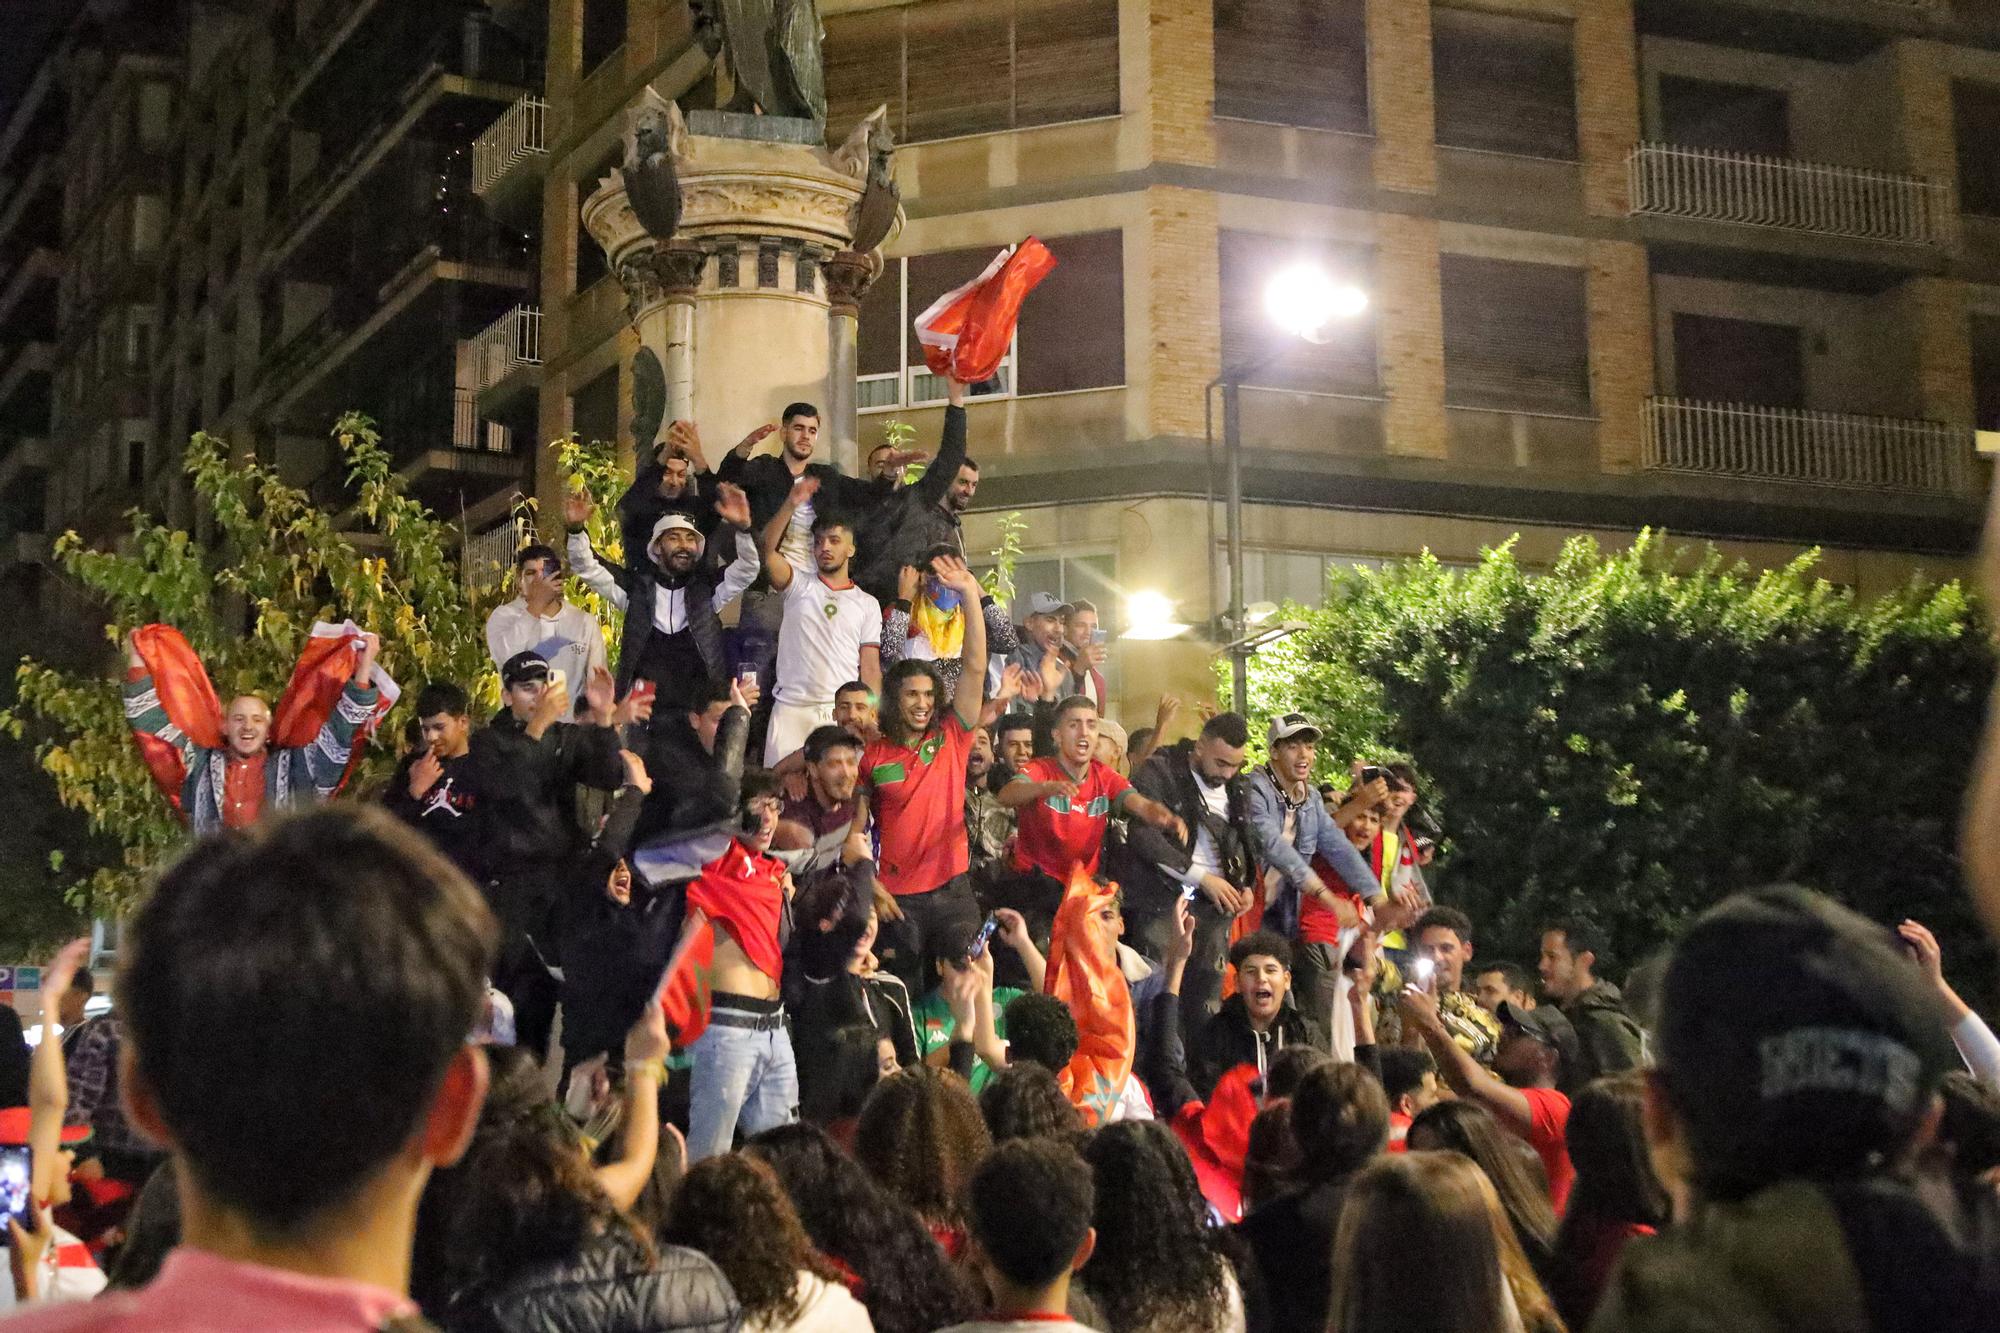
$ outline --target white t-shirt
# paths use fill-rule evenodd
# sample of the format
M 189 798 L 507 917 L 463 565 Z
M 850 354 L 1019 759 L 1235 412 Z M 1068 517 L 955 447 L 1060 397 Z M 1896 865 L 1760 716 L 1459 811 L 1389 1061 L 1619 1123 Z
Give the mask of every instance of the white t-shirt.
M 1195 839 L 1191 852 L 1192 863 L 1188 874 L 1198 883 L 1201 876 L 1221 873 L 1220 857 L 1216 842 L 1204 824 L 1194 829 Z M 1229 813 L 1227 783 L 1209 786 L 1197 773 L 1194 780 L 1196 788 L 1207 810 L 1218 819 L 1226 821 Z
M 784 592 L 784 611 L 778 645 L 776 702 L 795 706 L 830 705 L 839 686 L 858 678 L 861 647 L 881 643 L 882 614 L 879 601 L 853 584 L 834 589 L 809 565 L 795 569 L 793 579 Z
M 759 1319 L 745 1321 L 741 1333 L 873 1333 L 874 1326 L 866 1309 L 844 1286 L 829 1282 L 809 1272 L 800 1271 L 793 1293 L 801 1308 L 797 1318 L 780 1323 Z
M 547 660 L 552 669 L 561 670 L 567 679 L 571 703 L 581 696 L 589 681 L 591 668 L 608 666 L 604 636 L 598 620 L 580 608 L 563 602 L 553 616 L 538 617 L 528 609 L 524 598 L 517 598 L 493 610 L 486 624 L 487 643 L 492 661 L 500 668 L 515 654 L 532 649 Z

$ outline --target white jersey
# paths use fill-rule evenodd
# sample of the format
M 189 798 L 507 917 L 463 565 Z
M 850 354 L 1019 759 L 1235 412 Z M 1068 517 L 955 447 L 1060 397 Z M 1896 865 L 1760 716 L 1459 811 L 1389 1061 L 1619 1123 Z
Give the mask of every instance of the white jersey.
M 809 567 L 796 570 L 784 594 L 784 611 L 778 646 L 776 702 L 794 706 L 830 705 L 839 686 L 858 678 L 861 648 L 881 643 L 882 615 L 879 601 L 851 583 L 835 589 Z

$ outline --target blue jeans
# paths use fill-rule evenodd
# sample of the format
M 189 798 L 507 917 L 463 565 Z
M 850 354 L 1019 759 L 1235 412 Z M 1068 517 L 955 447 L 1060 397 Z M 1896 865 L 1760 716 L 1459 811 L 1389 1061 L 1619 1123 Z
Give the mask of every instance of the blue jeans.
M 800 1096 L 796 1063 L 789 1035 L 782 1025 L 764 1031 L 718 1024 L 714 1020 L 688 1050 L 693 1060 L 687 1145 L 689 1163 L 730 1152 L 739 1123 L 746 1137 L 797 1120 Z

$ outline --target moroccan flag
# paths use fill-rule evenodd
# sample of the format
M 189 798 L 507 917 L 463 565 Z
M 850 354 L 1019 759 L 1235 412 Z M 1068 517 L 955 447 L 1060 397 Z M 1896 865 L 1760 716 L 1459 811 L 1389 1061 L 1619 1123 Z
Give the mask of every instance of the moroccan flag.
M 1252 1124 L 1259 1110 L 1254 1089 L 1260 1077 L 1255 1066 L 1243 1063 L 1221 1077 L 1207 1102 L 1186 1102 L 1170 1126 L 1188 1153 L 1204 1196 L 1226 1222 L 1234 1223 L 1242 1217 L 1242 1184 Z
M 664 1014 L 669 1037 L 676 1049 L 685 1049 L 705 1031 L 710 1016 L 715 943 L 714 927 L 704 913 L 691 909 L 688 915 L 688 925 L 666 968 L 655 994 Z
M 180 631 L 167 624 L 148 624 L 132 632 L 133 646 L 151 678 L 162 708 L 174 726 L 200 748 L 213 749 L 223 746 L 223 707 L 202 664 Z M 149 770 L 177 813 L 187 775 L 180 749 L 162 738 L 135 732 L 135 738 Z
M 1128 985 L 1117 962 L 1114 941 L 1097 926 L 1096 914 L 1114 900 L 1115 888 L 1101 886 L 1081 865 L 1076 865 L 1052 927 L 1044 990 L 1067 1004 L 1078 1028 L 1078 1048 L 1069 1065 L 1057 1073 L 1060 1085 L 1080 1113 L 1087 1128 L 1110 1122 L 1132 1072 L 1136 1043 L 1136 1024 Z
M 915 320 L 915 332 L 924 349 L 926 364 L 933 373 L 968 383 L 981 383 L 994 375 L 1008 350 L 1025 296 L 1056 266 L 1057 260 L 1039 240 L 1032 236 L 1000 252 L 979 277 L 944 295 Z
M 325 725 L 339 697 L 352 679 L 363 631 L 350 620 L 337 625 L 326 622 L 316 622 L 273 715 L 271 739 L 277 749 L 293 749 L 310 745 Z M 380 694 L 372 719 L 365 726 L 361 736 L 370 735 L 400 697 L 400 688 L 378 663 L 372 669 L 370 682 Z

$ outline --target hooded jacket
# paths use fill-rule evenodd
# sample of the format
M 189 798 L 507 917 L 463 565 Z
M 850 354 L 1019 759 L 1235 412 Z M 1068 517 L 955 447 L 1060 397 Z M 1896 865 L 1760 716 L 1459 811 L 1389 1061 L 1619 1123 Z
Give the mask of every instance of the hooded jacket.
M 1647 1037 L 1643 1028 L 1631 1012 L 1617 986 L 1601 980 L 1560 1006 L 1562 1012 L 1570 1021 L 1578 1036 L 1578 1057 L 1573 1070 L 1565 1069 L 1565 1091 L 1573 1094 L 1597 1077 L 1643 1066 L 1647 1061 Z
M 722 569 L 704 538 L 693 569 L 687 575 L 670 574 L 648 555 L 622 566 L 599 561 L 582 529 L 569 532 L 566 553 L 573 573 L 625 615 L 615 679 L 620 697 L 629 690 L 656 627 L 662 592 L 679 596 L 692 642 L 708 675 L 717 680 L 727 677 L 729 667 L 719 613 L 749 588 L 761 569 L 761 556 L 751 534 L 726 523 L 718 526 L 717 537 L 734 538 L 735 559 Z
M 725 1276 L 707 1257 L 686 1248 L 663 1246 L 651 1263 L 635 1244 L 602 1236 L 569 1261 L 527 1271 L 455 1305 L 443 1323 L 448 1333 L 737 1333 L 742 1314 Z
M 1263 1071 L 1277 1052 L 1289 1046 L 1308 1045 L 1325 1052 L 1329 1044 L 1318 1025 L 1294 1006 L 1282 1004 L 1269 1030 L 1260 1034 L 1252 1027 L 1243 995 L 1239 993 L 1224 1001 L 1219 1011 L 1207 1021 L 1196 1038 L 1190 1064 L 1191 1083 L 1204 1100 L 1209 1098 L 1222 1075 L 1238 1065 L 1249 1064 Z

